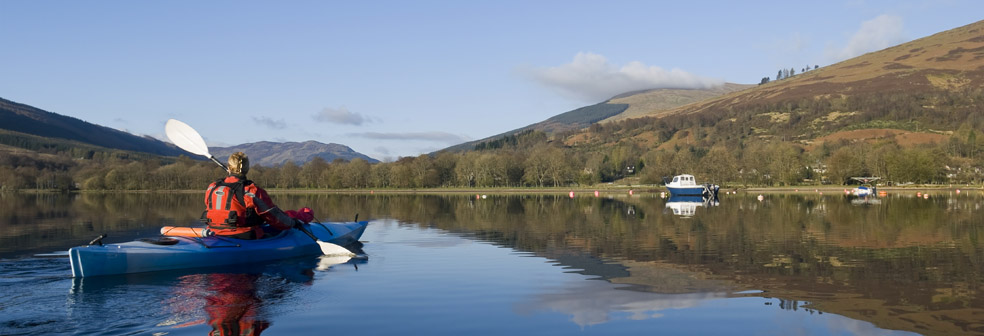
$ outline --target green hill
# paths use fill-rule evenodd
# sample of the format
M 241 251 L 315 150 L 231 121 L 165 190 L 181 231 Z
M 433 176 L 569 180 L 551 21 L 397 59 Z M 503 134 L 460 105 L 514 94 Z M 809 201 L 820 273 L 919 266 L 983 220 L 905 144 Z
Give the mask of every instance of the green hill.
M 87 122 L 74 118 L 46 111 L 30 106 L 14 102 L 0 98 L 0 129 L 44 137 L 71 140 L 86 144 L 107 148 L 148 153 L 167 156 L 175 156 L 185 153 L 177 147 L 150 137 L 142 137 L 125 132 Z

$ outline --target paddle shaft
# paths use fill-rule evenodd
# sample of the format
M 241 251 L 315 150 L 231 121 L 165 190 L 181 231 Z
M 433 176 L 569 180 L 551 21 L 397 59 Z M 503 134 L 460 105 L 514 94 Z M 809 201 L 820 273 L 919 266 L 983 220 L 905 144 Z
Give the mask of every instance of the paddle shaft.
M 214 162 L 218 165 L 224 170 L 228 172 L 228 168 L 213 156 L 209 156 L 209 159 Z
M 305 228 L 304 228 L 303 224 L 299 224 L 301 225 L 296 225 L 295 228 L 304 233 L 308 236 L 313 240 L 317 242 L 320 241 L 320 240 L 309 231 Z

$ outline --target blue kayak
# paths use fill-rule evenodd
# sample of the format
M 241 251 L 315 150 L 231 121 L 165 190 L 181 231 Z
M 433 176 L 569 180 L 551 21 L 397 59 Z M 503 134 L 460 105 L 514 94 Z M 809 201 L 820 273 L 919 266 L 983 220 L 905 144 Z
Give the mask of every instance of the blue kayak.
M 271 261 L 296 257 L 318 255 L 322 254 L 321 247 L 307 234 L 297 229 L 292 229 L 281 232 L 274 236 L 257 240 L 243 240 L 216 236 L 194 237 L 166 235 L 158 239 L 147 239 L 117 244 L 90 245 L 71 248 L 69 252 L 73 277 L 84 277 L 218 266 Z M 366 229 L 368 221 L 342 223 L 311 223 L 305 225 L 307 230 L 322 241 L 342 246 L 357 242 Z

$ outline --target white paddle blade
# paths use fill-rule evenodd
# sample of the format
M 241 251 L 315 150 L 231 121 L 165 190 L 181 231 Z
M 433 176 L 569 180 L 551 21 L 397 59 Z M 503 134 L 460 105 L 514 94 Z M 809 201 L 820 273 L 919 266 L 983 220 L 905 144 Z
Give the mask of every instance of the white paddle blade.
M 321 241 L 317 241 L 317 242 L 325 256 L 342 256 L 351 257 L 356 255 L 344 247 L 335 244 Z
M 320 271 L 327 271 L 333 266 L 346 263 L 352 258 L 348 256 L 323 256 L 319 257 L 319 261 L 318 266 L 315 268 Z
M 171 119 L 166 122 L 165 128 L 166 136 L 177 146 L 182 149 L 191 153 L 208 157 L 212 157 L 205 142 L 198 132 L 188 125 L 175 119 Z

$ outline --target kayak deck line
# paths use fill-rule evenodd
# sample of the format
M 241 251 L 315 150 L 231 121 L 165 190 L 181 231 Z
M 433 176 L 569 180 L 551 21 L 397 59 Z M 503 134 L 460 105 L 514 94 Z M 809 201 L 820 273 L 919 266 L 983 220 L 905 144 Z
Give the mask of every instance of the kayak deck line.
M 319 255 L 322 251 L 317 242 L 307 235 L 296 229 L 283 231 L 268 238 L 252 240 L 243 240 L 226 237 L 206 236 L 191 236 L 164 234 L 161 236 L 177 240 L 171 245 L 161 245 L 139 240 L 112 244 L 79 246 L 68 250 L 73 276 L 78 277 L 160 271 L 188 268 L 209 267 L 278 260 L 309 255 Z M 339 223 L 313 223 L 304 225 L 318 240 L 341 246 L 349 245 L 357 242 L 364 232 L 368 221 Z M 162 233 L 167 231 L 162 228 Z

